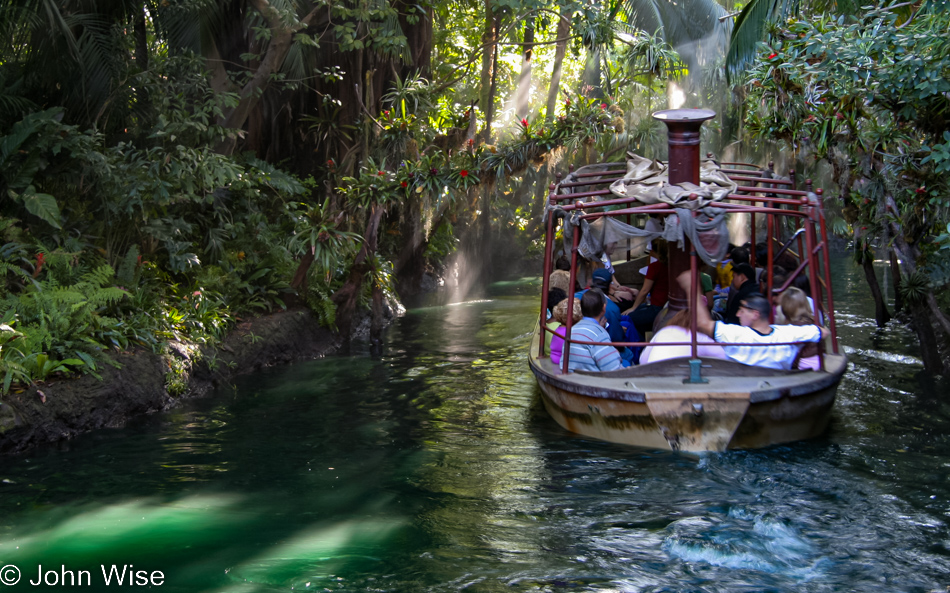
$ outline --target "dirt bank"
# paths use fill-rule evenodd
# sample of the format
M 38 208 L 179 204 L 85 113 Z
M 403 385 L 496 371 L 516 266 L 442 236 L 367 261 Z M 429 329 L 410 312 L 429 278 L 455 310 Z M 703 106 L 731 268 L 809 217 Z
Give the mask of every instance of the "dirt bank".
M 75 379 L 44 383 L 18 394 L 10 394 L 0 399 L 0 454 L 17 453 L 40 444 L 60 441 L 98 428 L 123 426 L 130 418 L 171 408 L 186 398 L 204 395 L 220 383 L 268 366 L 322 357 L 339 349 L 341 341 L 337 335 L 320 326 L 308 310 L 291 310 L 241 322 L 215 350 L 179 343 L 171 344 L 169 354 L 163 355 L 144 350 L 119 353 L 113 358 L 121 367 L 104 366 L 101 370 L 102 381 L 88 375 Z

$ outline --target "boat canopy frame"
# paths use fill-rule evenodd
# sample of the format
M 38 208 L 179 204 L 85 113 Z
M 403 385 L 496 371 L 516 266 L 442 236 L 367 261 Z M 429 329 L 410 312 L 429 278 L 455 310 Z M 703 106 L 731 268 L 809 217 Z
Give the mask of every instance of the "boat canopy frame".
M 832 353 L 839 354 L 830 271 L 829 246 L 823 208 L 823 189 L 812 189 L 812 181 L 807 179 L 803 190 L 797 189 L 795 170 L 790 170 L 787 179 L 775 178 L 772 163 L 762 170 L 752 163 L 726 162 L 717 164 L 747 169 L 719 169 L 733 181 L 746 183 L 712 206 L 728 213 L 750 214 L 751 264 L 755 267 L 756 215 L 764 215 L 766 219 L 767 246 L 765 268 L 767 292 L 770 296 L 784 292 L 798 276 L 807 272 L 814 308 L 814 319 L 828 321 Z M 620 179 L 626 170 L 610 168 L 624 163 L 607 163 L 587 166 L 574 171 L 572 166 L 564 183 L 559 173 L 549 188 L 542 281 L 539 357 L 546 357 L 546 334 L 554 331 L 547 327 L 548 291 L 555 250 L 556 220 L 563 219 L 565 224 L 576 224 L 572 235 L 571 264 L 568 299 L 573 298 L 576 283 L 582 220 L 591 221 L 604 217 L 625 217 L 628 225 L 634 215 L 666 216 L 683 212 L 667 203 L 644 204 L 631 197 L 601 200 L 597 198 L 614 194 L 608 189 L 594 189 L 598 186 L 608 185 Z M 684 239 L 689 256 L 689 269 L 692 289 L 687 297 L 691 316 L 690 342 L 658 343 L 652 346 L 691 346 L 688 383 L 702 383 L 701 362 L 698 356 L 697 321 L 697 291 L 699 272 L 698 254 L 688 239 Z M 792 246 L 797 241 L 799 266 L 790 272 L 782 286 L 774 286 L 773 262 Z M 561 371 L 568 374 L 573 316 L 567 315 Z M 796 230 L 783 242 L 776 238 L 777 220 L 790 219 Z M 651 342 L 588 342 L 584 344 L 624 347 L 648 346 Z M 792 343 L 729 344 L 731 345 L 765 347 Z M 819 348 L 819 369 L 824 370 L 824 350 Z M 608 168 L 597 172 L 584 171 L 592 167 Z M 587 191 L 563 193 L 583 186 Z M 696 194 L 690 194 L 689 200 L 696 200 Z M 782 245 L 776 252 L 775 243 Z M 774 317 L 770 311 L 770 324 Z

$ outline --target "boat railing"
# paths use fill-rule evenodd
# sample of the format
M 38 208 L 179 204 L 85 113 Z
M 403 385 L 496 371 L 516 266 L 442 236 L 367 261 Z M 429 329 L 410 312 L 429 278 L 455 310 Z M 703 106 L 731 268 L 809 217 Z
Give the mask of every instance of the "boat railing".
M 767 295 L 781 294 L 802 274 L 806 272 L 814 306 L 814 319 L 827 321 L 830 329 L 832 353 L 838 354 L 838 350 L 831 285 L 827 233 L 823 212 L 823 193 L 820 188 L 812 192 L 812 180 L 806 180 L 806 190 L 795 189 L 795 172 L 790 170 L 788 179 L 778 179 L 771 175 L 772 162 L 767 170 L 725 170 L 730 179 L 737 181 L 751 181 L 756 185 L 741 185 L 723 201 L 715 203 L 714 207 L 733 213 L 750 214 L 751 244 L 756 245 L 756 215 L 766 215 L 766 260 L 765 264 Z M 640 214 L 664 216 L 677 213 L 673 207 L 665 203 L 643 205 L 634 198 L 622 198 L 592 201 L 599 196 L 613 195 L 609 189 L 564 194 L 559 191 L 576 187 L 589 187 L 611 183 L 622 178 L 625 170 L 609 170 L 599 172 L 571 173 L 568 178 L 580 179 L 599 178 L 586 181 L 570 181 L 550 185 L 549 208 L 569 212 L 616 207 L 636 203 L 641 205 L 631 207 L 583 213 L 577 218 L 590 221 L 603 217 L 625 216 L 629 225 L 632 216 Z M 698 347 L 711 344 L 698 342 L 697 321 L 699 266 L 697 252 L 691 248 L 689 255 L 690 262 L 691 294 L 687 295 L 691 314 L 691 342 L 663 343 L 639 342 L 582 342 L 591 345 L 609 345 L 617 347 L 666 346 L 690 346 L 692 358 L 698 362 Z M 548 216 L 547 222 L 542 289 L 539 355 L 545 356 L 546 334 L 553 331 L 546 324 L 548 281 L 552 269 L 555 216 Z M 773 270 L 775 260 L 787 251 L 796 255 L 799 263 L 796 269 L 790 271 L 781 286 L 775 286 Z M 569 315 L 566 320 L 561 364 L 563 372 L 569 372 L 570 344 L 579 342 L 570 338 L 574 319 Z M 573 233 L 569 287 L 575 287 L 580 230 Z M 776 217 L 793 221 L 794 230 L 784 243 L 777 238 Z M 750 343 L 731 346 L 766 347 L 799 343 Z M 699 381 L 699 364 L 691 364 L 690 378 Z M 824 370 L 824 350 L 819 348 L 819 368 Z M 721 163 L 730 166 L 756 167 L 746 163 Z M 756 267 L 754 248 L 749 262 Z M 797 242 L 797 253 L 789 249 Z M 770 312 L 770 323 L 775 320 Z

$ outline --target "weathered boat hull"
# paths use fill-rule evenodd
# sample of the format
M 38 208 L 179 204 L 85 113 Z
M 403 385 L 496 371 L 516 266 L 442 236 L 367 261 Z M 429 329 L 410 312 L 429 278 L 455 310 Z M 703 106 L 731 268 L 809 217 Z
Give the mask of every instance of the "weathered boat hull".
M 685 384 L 687 359 L 677 359 L 606 373 L 561 373 L 548 358 L 538 358 L 536 345 L 528 361 L 539 382 L 545 407 L 555 421 L 569 431 L 606 441 L 657 449 L 688 451 L 722 451 L 728 449 L 757 448 L 815 437 L 823 433 L 828 425 L 838 385 L 846 367 L 846 359 L 840 355 L 826 355 L 826 371 L 776 371 L 751 367 L 728 361 L 703 359 L 703 376 L 710 382 L 702 384 Z

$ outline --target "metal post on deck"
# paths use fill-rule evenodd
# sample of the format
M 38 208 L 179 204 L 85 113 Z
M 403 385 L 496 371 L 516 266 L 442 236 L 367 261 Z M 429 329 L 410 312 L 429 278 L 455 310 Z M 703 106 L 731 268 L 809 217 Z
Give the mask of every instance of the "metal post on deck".
M 576 279 L 576 273 L 579 239 L 582 226 L 578 225 L 574 230 L 571 253 L 571 268 L 569 276 L 568 299 L 564 344 L 562 347 L 562 371 L 566 374 L 568 371 L 573 322 L 573 306 L 574 290 Z M 581 201 L 576 203 L 577 210 L 580 210 Z M 569 220 L 564 223 L 569 225 Z
M 818 202 L 824 272 L 826 280 L 826 288 L 828 296 L 827 300 L 828 304 L 827 310 L 828 320 L 831 336 L 832 346 L 834 354 L 838 354 L 838 347 L 834 317 L 834 310 L 832 288 L 830 272 L 829 249 L 825 219 L 823 213 L 823 190 L 819 187 L 816 193 L 818 197 Z
M 545 349 L 547 327 L 547 316 L 549 282 L 551 271 L 554 245 L 553 236 L 553 221 L 555 217 L 553 210 L 548 210 L 548 219 L 546 227 L 544 261 L 542 275 L 542 299 L 540 315 L 540 333 L 539 358 L 546 356 Z M 552 207 L 556 206 L 555 193 L 555 184 L 549 185 L 549 205 Z
M 773 247 L 775 227 L 774 215 L 770 213 L 766 215 L 767 217 L 767 256 L 766 279 L 767 289 L 766 293 L 769 297 L 769 322 L 774 324 L 774 308 L 772 305 L 773 273 L 774 261 L 773 253 L 774 249 Z
M 689 377 L 683 380 L 684 384 L 700 384 L 709 383 L 708 379 L 702 378 L 702 362 L 698 355 L 698 312 L 697 308 L 699 305 L 697 288 L 699 279 L 697 261 L 697 253 L 693 247 L 690 253 L 691 264 L 690 275 L 691 279 L 690 310 L 690 319 L 691 357 L 688 362 L 689 368 Z
M 815 208 L 811 203 L 807 196 L 803 196 L 802 200 L 807 216 L 805 221 L 806 235 L 806 244 L 807 248 L 809 283 L 812 287 L 813 311 L 815 323 L 817 324 L 819 320 L 819 300 L 814 288 L 817 282 L 817 275 L 815 265 L 816 259 L 815 255 L 816 239 L 814 226 Z M 823 353 L 820 347 L 818 352 L 819 362 L 819 370 L 825 371 Z

